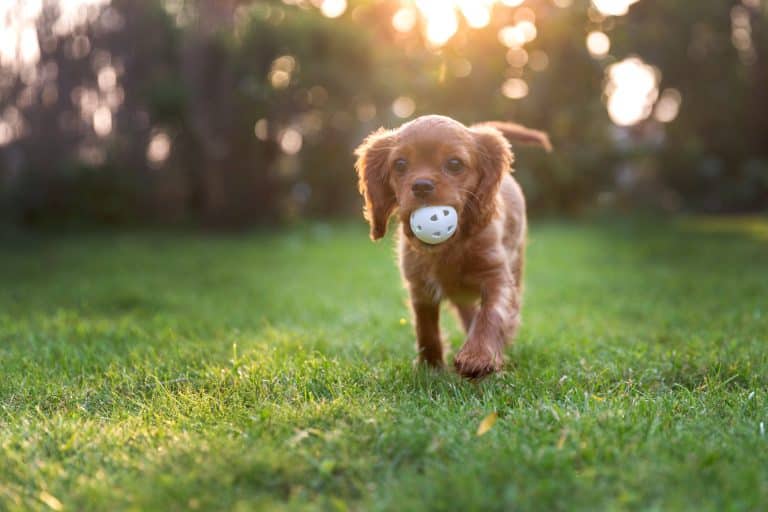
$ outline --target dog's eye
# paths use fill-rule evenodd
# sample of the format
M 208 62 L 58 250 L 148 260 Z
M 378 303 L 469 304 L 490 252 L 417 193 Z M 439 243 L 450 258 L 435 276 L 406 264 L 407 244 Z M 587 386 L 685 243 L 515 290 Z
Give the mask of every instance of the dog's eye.
M 445 164 L 445 168 L 449 173 L 456 174 L 461 172 L 464 168 L 464 164 L 460 159 L 456 158 L 450 158 Z
M 396 172 L 403 174 L 407 169 L 408 165 L 407 161 L 403 158 L 399 158 L 394 161 L 394 162 L 393 166 Z

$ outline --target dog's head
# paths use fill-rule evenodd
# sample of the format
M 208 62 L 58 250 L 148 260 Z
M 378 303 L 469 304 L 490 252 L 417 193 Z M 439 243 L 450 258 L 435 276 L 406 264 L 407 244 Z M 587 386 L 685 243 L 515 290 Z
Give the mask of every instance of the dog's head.
M 365 200 L 365 216 L 371 227 L 371 238 L 377 240 L 384 236 L 389 218 L 397 209 L 407 237 L 413 238 L 408 221 L 413 211 L 426 205 L 445 205 L 454 207 L 459 215 L 460 222 L 456 236 L 487 224 L 491 220 L 496 208 L 496 196 L 504 173 L 510 171 L 513 156 L 507 139 L 539 144 L 549 149 L 549 142 L 545 134 L 507 123 L 489 123 L 468 127 L 448 117 L 432 115 L 420 117 L 394 130 L 381 129 L 371 134 L 356 150 L 360 192 Z

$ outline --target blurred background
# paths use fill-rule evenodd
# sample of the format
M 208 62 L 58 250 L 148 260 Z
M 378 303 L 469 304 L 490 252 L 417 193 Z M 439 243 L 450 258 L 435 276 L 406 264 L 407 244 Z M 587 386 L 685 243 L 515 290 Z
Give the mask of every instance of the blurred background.
M 597 210 L 720 213 L 764 212 L 768 206 L 768 2 L 762 0 L 435 0 L 1 0 L 0 9 L 0 215 L 5 223 L 27 226 L 191 224 L 223 229 L 255 225 L 284 225 L 304 219 L 359 216 L 360 207 L 351 152 L 366 134 L 380 126 L 392 127 L 424 113 L 442 113 L 467 123 L 492 119 L 512 120 L 550 132 L 556 151 L 552 156 L 520 147 L 516 166 L 533 214 L 576 215 Z

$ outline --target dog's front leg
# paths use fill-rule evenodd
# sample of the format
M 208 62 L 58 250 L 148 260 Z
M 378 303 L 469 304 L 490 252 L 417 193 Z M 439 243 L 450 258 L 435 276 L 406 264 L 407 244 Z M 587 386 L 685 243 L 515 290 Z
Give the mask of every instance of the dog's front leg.
M 433 367 L 443 367 L 443 349 L 439 327 L 439 304 L 433 301 L 423 300 L 416 297 L 412 297 L 412 306 L 415 320 L 417 339 L 418 361 L 429 365 Z
M 469 378 L 477 378 L 499 370 L 503 362 L 503 351 L 507 341 L 514 335 L 520 320 L 520 299 L 518 289 L 514 284 L 512 276 L 507 272 L 498 272 L 485 278 L 481 290 L 481 306 L 471 325 L 467 340 L 455 358 L 454 365 L 460 374 Z

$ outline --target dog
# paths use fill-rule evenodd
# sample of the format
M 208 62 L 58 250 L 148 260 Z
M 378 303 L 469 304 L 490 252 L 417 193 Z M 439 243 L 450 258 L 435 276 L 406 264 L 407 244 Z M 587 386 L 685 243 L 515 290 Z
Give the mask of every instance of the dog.
M 524 194 L 511 174 L 513 159 L 510 143 L 523 143 L 541 146 L 549 152 L 552 148 L 547 134 L 512 123 L 490 122 L 468 126 L 445 116 L 429 115 L 417 118 L 393 130 L 380 129 L 370 134 L 355 151 L 359 190 L 364 199 L 364 216 L 370 225 L 370 238 L 375 241 L 384 237 L 391 216 L 397 214 L 399 219 L 398 254 L 400 271 L 409 294 L 416 329 L 418 361 L 433 367 L 444 367 L 444 349 L 439 328 L 440 303 L 446 299 L 453 305 L 467 335 L 466 341 L 453 360 L 456 371 L 466 378 L 479 378 L 502 369 L 504 347 L 515 335 L 521 320 L 523 266 L 527 226 Z M 414 235 L 409 222 L 412 211 L 427 205 L 452 206 L 458 213 L 458 224 L 452 237 L 438 245 L 425 244 Z

